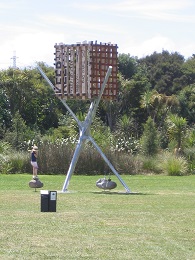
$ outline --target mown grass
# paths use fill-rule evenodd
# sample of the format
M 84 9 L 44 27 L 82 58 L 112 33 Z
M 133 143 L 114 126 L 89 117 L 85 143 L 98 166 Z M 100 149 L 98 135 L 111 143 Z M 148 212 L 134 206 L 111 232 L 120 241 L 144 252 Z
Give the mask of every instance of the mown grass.
M 40 212 L 40 190 L 36 192 L 27 186 L 32 176 L 26 174 L 22 175 L 0 175 L 0 259 L 4 260 L 15 259 L 63 259 L 74 260 L 87 259 L 108 260 L 167 259 L 186 259 L 190 260 L 195 259 L 195 191 L 194 187 L 195 176 L 172 177 L 168 176 L 137 176 L 122 176 L 134 194 L 128 195 L 124 193 L 124 189 L 114 175 L 112 179 L 116 181 L 118 185 L 116 189 L 110 192 L 105 192 L 94 186 L 98 176 L 72 176 L 69 187 L 69 193 L 63 194 L 57 193 L 57 212 Z M 43 190 L 61 190 L 65 179 L 64 176 L 42 175 L 40 179 L 44 184 Z

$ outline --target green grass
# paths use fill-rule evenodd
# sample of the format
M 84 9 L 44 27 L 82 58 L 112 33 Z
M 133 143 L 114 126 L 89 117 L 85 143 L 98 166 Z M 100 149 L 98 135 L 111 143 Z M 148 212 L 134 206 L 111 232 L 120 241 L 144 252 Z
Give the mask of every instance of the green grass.
M 123 193 L 124 189 L 114 175 L 112 179 L 117 182 L 118 187 L 111 192 L 104 192 L 96 187 L 95 183 L 99 176 L 72 176 L 69 187 L 69 193 L 63 194 L 57 193 L 57 212 L 40 212 L 40 190 L 36 192 L 27 185 L 32 176 L 27 175 L 0 175 L 0 259 L 5 260 L 14 259 L 40 259 L 47 259 L 78 260 L 83 259 L 96 260 L 127 260 L 168 259 L 177 260 L 186 259 L 190 260 L 195 259 L 195 176 L 174 177 L 168 176 L 121 176 L 135 194 L 128 195 Z M 43 190 L 61 190 L 65 179 L 65 176 L 54 176 L 44 175 L 39 178 L 44 184 Z

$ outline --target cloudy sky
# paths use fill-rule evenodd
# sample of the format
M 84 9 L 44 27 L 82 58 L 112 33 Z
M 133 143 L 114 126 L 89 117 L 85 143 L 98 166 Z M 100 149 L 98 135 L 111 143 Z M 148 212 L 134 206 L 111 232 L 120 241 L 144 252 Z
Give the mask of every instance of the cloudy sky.
M 6 69 L 13 65 L 13 56 L 17 57 L 16 62 L 18 67 L 33 66 L 36 61 L 43 61 L 50 65 L 54 64 L 54 44 L 62 42 L 68 44 L 85 41 L 111 42 L 117 44 L 119 53 L 128 53 L 132 56 L 142 57 L 151 54 L 155 51 L 160 52 L 164 49 L 170 52 L 178 52 L 187 58 L 191 56 L 195 51 L 195 0 L 105 0 L 38 0 L 0 0 L 0 69 Z

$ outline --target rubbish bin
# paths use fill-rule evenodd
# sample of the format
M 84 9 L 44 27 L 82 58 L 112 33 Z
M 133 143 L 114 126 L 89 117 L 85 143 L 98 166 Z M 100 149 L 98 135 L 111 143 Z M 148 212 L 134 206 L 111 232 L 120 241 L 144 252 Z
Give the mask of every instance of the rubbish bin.
M 55 191 L 41 190 L 41 212 L 56 212 L 56 208 L 57 192 Z

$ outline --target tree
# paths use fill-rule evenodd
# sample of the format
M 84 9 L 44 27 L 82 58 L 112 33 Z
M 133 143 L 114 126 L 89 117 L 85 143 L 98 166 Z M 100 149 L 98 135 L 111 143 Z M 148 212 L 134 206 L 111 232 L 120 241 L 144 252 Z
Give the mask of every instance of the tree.
M 118 65 L 119 71 L 123 76 L 126 79 L 131 79 L 133 75 L 137 72 L 137 59 L 133 57 L 130 56 L 130 54 L 126 54 L 122 53 L 124 54 L 119 54 L 118 59 Z
M 148 156 L 152 156 L 156 154 L 158 150 L 159 145 L 158 140 L 158 132 L 156 128 L 155 124 L 151 117 L 149 117 L 144 126 L 144 129 L 143 134 L 140 141 L 141 141 L 142 148 L 141 148 L 143 153 Z
M 23 75 L 22 74 L 20 70 L 15 70 L 10 68 L 10 69 L 2 73 L 1 78 L 1 84 L 6 93 L 9 100 L 10 106 L 10 108 L 12 115 L 15 114 L 16 111 L 20 111 L 20 110 L 22 107 L 22 100 L 24 97 L 24 95 L 22 95 L 22 89 L 21 85 L 26 81 L 26 77 Z
M 190 125 L 194 124 L 195 120 L 195 83 L 193 84 L 192 84 L 183 88 L 178 94 L 178 99 L 180 103 L 180 110 L 178 114 L 180 116 L 186 118 L 186 121 L 187 119 L 189 125 Z
M 182 148 L 182 142 L 185 136 L 187 126 L 187 122 L 185 118 L 179 117 L 179 116 L 174 114 L 170 114 L 170 116 L 168 118 L 168 123 L 169 129 L 168 127 L 168 132 L 170 139 L 171 140 L 175 140 L 177 144 L 177 149 Z
M 105 125 L 109 126 L 110 130 L 110 131 L 114 131 L 116 129 L 116 125 L 119 115 L 119 102 L 115 100 L 101 100 L 97 112 L 97 117 L 99 117 L 105 124 Z
M 136 137 L 137 137 L 135 133 L 136 133 L 136 129 L 134 127 L 134 123 L 133 119 L 128 116 L 125 114 L 118 120 L 117 129 L 118 136 L 124 136 L 124 138 L 128 138 L 133 136 Z
M 6 131 L 11 127 L 12 119 L 9 103 L 9 102 L 5 93 L 3 89 L 0 89 L 0 139 L 2 139 L 3 138 Z
M 167 95 L 177 94 L 175 93 L 182 89 L 183 83 L 183 75 L 182 66 L 184 63 L 184 57 L 178 53 L 176 52 L 171 54 L 167 51 L 162 51 L 164 52 L 160 53 L 155 52 L 151 55 L 146 57 L 139 60 L 139 63 L 146 66 L 147 70 L 147 76 L 150 82 L 152 87 L 160 93 Z
M 139 125 L 146 121 L 146 116 L 145 111 L 141 108 L 140 107 L 140 102 L 141 96 L 144 91 L 147 87 L 149 83 L 143 72 L 139 72 L 135 74 L 131 80 L 125 80 L 123 77 L 119 78 L 119 94 L 118 98 L 119 106 L 119 111 L 120 117 L 124 115 L 125 114 L 132 118 L 136 124 L 137 125 Z M 137 132 L 139 132 L 139 129 L 137 129 Z
M 52 127 L 58 127 L 58 117 L 59 111 L 62 107 L 59 100 L 55 97 L 53 92 L 36 69 L 31 69 L 17 70 L 9 69 L 0 73 L 1 82 L 0 83 L 6 94 L 10 105 L 10 110 L 13 117 L 18 111 L 26 123 L 26 124 L 33 129 L 36 127 L 40 129 L 42 133 Z M 45 66 L 44 68 L 47 72 L 49 76 L 54 78 L 54 69 L 50 67 Z M 44 66 L 42 63 L 42 67 Z
M 183 85 L 190 85 L 195 83 L 195 56 L 190 57 L 192 58 L 187 59 L 185 63 L 182 66 L 182 71 L 184 75 L 185 79 L 185 84 Z
M 142 96 L 141 94 L 141 99 L 140 104 L 141 102 L 141 107 L 146 109 L 147 110 L 147 114 L 159 125 L 162 125 L 166 117 L 168 112 L 177 110 L 179 106 L 179 102 L 176 96 L 175 95 L 167 96 L 165 94 L 161 94 L 157 92 L 157 91 L 153 89 L 154 90 L 146 90 Z
M 35 137 L 33 133 L 27 126 L 19 113 L 20 112 L 16 112 L 15 117 L 14 115 L 12 129 L 11 128 L 9 132 L 7 132 L 4 139 L 12 145 L 12 147 L 18 150 L 22 148 L 23 148 L 24 142 L 33 139 Z

